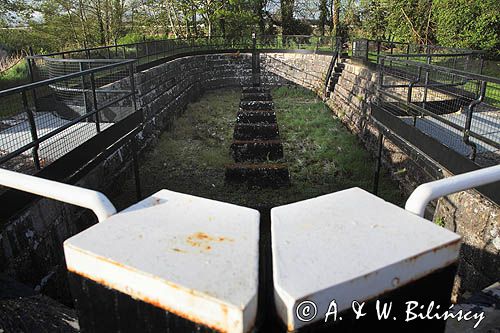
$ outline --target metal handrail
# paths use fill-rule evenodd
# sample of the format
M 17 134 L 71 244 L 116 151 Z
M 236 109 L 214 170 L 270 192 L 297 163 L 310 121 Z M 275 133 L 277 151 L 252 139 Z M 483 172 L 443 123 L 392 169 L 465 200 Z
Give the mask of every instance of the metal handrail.
M 423 184 L 417 187 L 409 197 L 405 205 L 406 210 L 422 217 L 424 217 L 425 209 L 429 202 L 433 200 L 447 195 L 500 181 L 500 165 L 490 167 L 481 169 Z
M 0 185 L 56 200 L 92 210 L 97 217 L 99 222 L 101 222 L 113 215 L 116 214 L 117 210 L 108 198 L 100 192 L 79 187 L 41 178 L 7 170 L 0 168 Z
M 210 37 L 187 37 L 170 39 L 172 38 L 149 40 L 145 40 L 140 42 L 123 44 L 118 44 L 102 46 L 73 50 L 49 53 L 45 54 L 35 55 L 31 57 L 38 57 L 42 56 L 51 57 L 67 55 L 75 53 L 84 53 L 94 51 L 139 46 L 155 43 L 171 43 L 175 46 L 175 44 L 180 42 L 189 43 L 185 48 L 215 46 L 216 42 L 222 39 L 225 45 L 235 41 L 241 41 L 250 46 L 251 40 L 250 36 L 229 37 L 221 36 L 212 36 Z M 257 40 L 281 39 L 282 40 L 297 38 L 307 38 L 332 39 L 337 37 L 331 36 L 298 35 L 256 35 Z M 198 41 L 206 41 L 198 45 L 193 44 L 192 41 Z M 214 45 L 207 44 L 207 42 L 215 41 Z M 154 55 L 153 53 L 143 55 L 143 57 Z M 180 49 L 183 47 L 174 47 L 176 49 Z

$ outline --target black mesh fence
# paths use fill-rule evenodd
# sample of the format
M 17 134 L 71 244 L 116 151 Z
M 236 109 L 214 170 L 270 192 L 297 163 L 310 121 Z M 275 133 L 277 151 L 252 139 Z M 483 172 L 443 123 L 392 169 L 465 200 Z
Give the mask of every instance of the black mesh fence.
M 378 68 L 379 82 L 379 97 L 377 102 L 389 112 L 428 135 L 433 137 L 446 146 L 485 165 L 497 164 L 500 160 L 500 79 L 466 72 L 441 66 L 434 65 L 392 56 L 385 56 L 380 59 Z
M 482 74 L 484 63 L 484 52 L 475 50 L 445 47 L 434 45 L 429 45 L 377 40 L 359 39 L 352 40 L 352 56 L 356 58 L 360 58 L 368 61 L 377 64 L 380 57 L 385 56 L 398 57 L 402 59 L 426 63 L 473 73 Z
M 29 84 L 0 92 L 0 166 L 27 173 L 33 173 L 49 164 L 136 110 L 132 76 L 134 72 L 134 61 L 100 62 L 85 60 L 60 62 L 50 59 L 36 58 L 39 81 Z

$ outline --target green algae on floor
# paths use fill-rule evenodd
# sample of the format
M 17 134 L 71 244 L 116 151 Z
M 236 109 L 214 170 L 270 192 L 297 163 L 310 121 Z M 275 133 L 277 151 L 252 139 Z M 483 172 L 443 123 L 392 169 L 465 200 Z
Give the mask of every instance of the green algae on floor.
M 334 192 L 356 186 L 370 191 L 373 184 L 374 160 L 359 142 L 356 136 L 349 132 L 321 100 L 311 92 L 297 87 L 281 87 L 272 91 L 281 138 L 284 146 L 284 162 L 288 164 L 291 177 L 291 186 L 274 189 L 264 189 L 235 184 L 226 184 L 224 180 L 225 165 L 232 162 L 230 147 L 241 91 L 237 89 L 221 90 L 207 92 L 199 101 L 189 104 L 185 112 L 175 120 L 173 128 L 162 133 L 157 145 L 139 161 L 142 191 L 143 196 L 148 196 L 161 189 L 165 189 L 256 208 L 276 206 Z M 403 199 L 396 182 L 390 180 L 385 170 L 379 182 L 379 196 L 401 206 Z M 135 202 L 134 180 L 130 179 L 124 186 L 124 193 L 114 200 L 118 207 L 123 208 Z

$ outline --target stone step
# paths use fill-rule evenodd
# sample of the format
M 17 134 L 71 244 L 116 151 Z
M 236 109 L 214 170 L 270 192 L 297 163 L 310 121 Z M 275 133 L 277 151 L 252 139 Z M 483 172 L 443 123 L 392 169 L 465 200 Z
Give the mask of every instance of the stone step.
M 242 93 L 241 100 L 244 101 L 272 101 L 272 97 L 270 93 L 267 93 L 254 92 L 250 93 Z
M 255 161 L 277 160 L 283 158 L 283 146 L 280 140 L 234 140 L 231 146 L 232 154 L 233 158 L 236 162 Z
M 279 139 L 279 131 L 277 123 L 272 124 L 262 123 L 237 123 L 235 126 L 233 138 L 236 140 L 258 140 L 256 139 L 265 140 L 274 140 Z
M 274 111 L 262 110 L 253 110 L 249 111 L 239 111 L 237 115 L 237 123 L 276 123 L 277 119 L 276 120 L 276 115 Z
M 274 109 L 274 105 L 272 101 L 240 101 L 240 109 L 245 110 L 272 110 Z
M 242 93 L 270 93 L 270 89 L 262 87 L 243 87 L 242 89 Z
M 287 166 L 284 164 L 262 163 L 253 164 L 249 163 L 234 163 L 226 166 L 225 178 L 227 182 L 238 183 L 246 183 L 250 185 L 262 187 L 270 187 L 274 188 L 288 185 L 290 182 L 289 172 Z
M 334 84 L 332 85 L 334 85 L 338 83 L 339 79 L 338 77 L 332 77 L 330 80 L 330 85 Z

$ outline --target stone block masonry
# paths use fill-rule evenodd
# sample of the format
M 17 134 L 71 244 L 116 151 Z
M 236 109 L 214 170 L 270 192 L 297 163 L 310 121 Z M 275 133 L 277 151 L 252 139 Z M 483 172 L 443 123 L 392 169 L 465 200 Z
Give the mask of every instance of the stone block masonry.
M 0 224 L 0 272 L 1 272 L 67 304 L 72 303 L 67 283 L 62 247 L 64 240 L 98 222 L 90 211 L 46 199 L 39 199 L 15 216 Z M 252 77 L 252 56 L 248 53 L 234 53 L 230 54 L 215 54 L 184 57 L 173 60 L 136 74 L 135 78 L 139 105 L 145 113 L 144 129 L 137 137 L 140 153 L 153 147 L 159 134 L 172 123 L 189 102 L 196 100 L 205 90 L 250 84 Z M 264 85 L 268 87 L 286 84 L 299 84 L 316 91 L 320 90 L 323 84 L 321 77 L 326 75 L 331 56 L 308 54 L 278 53 L 261 54 L 261 74 Z M 114 193 L 119 190 L 124 180 L 132 177 L 132 147 L 129 141 L 79 181 L 76 185 L 101 191 L 112 198 Z M 110 84 L 108 88 L 118 88 L 129 85 L 128 78 Z M 117 115 L 109 114 L 106 119 L 110 121 L 118 120 Z
M 448 196 L 434 203 L 428 213 L 439 224 L 462 235 L 463 239 L 457 278 L 455 282 L 454 295 L 459 296 L 482 289 L 497 281 L 500 274 L 500 207 L 473 190 L 469 190 Z M 369 151 L 376 156 L 379 131 L 370 118 L 371 109 L 370 104 L 376 97 L 377 74 L 374 69 L 362 63 L 346 60 L 344 68 L 332 93 L 326 103 L 351 131 L 357 135 Z M 452 176 L 447 171 L 415 150 L 410 150 L 399 142 L 397 138 L 386 136 L 384 141 L 383 162 L 400 185 L 403 192 L 408 195 L 420 184 L 434 180 L 438 178 Z

